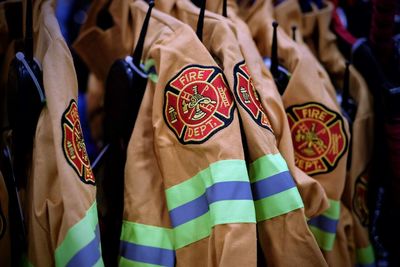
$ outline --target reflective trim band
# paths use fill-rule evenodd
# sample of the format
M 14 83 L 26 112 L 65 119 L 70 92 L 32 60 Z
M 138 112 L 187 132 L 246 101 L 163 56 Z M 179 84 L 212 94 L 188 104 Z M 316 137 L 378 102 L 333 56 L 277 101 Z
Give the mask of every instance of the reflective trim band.
M 336 201 L 336 200 L 329 199 L 330 205 L 330 206 L 327 210 L 323 212 L 323 215 L 331 219 L 335 220 L 339 220 L 340 216 L 340 201 Z
M 175 244 L 175 248 L 178 249 L 205 238 L 210 235 L 212 227 L 219 224 L 240 223 L 255 223 L 254 204 L 252 200 L 228 200 L 224 201 L 218 201 L 209 205 L 210 211 L 195 219 L 174 228 Z
M 243 160 L 223 160 L 211 164 L 208 168 L 201 171 L 193 177 L 181 183 L 171 187 L 166 190 L 166 196 L 169 210 L 173 210 L 173 209 L 189 202 L 199 197 L 205 193 L 206 189 L 215 184 L 221 182 L 229 182 L 236 181 L 249 182 L 246 165 Z
M 249 171 L 250 181 L 253 183 L 257 181 L 265 179 L 266 177 L 270 177 L 277 174 L 288 170 L 287 164 L 279 152 L 278 154 L 271 154 L 263 156 L 259 158 L 252 163 L 250 165 Z
M 103 261 L 101 257 L 93 266 L 94 267 L 104 267 Z
M 87 210 L 85 217 L 69 229 L 64 239 L 59 247 L 55 250 L 55 260 L 56 266 L 67 266 L 71 264 L 77 264 L 74 266 L 88 266 L 90 260 L 90 266 L 94 265 L 100 258 L 102 267 L 104 265 L 101 259 L 101 253 L 100 240 L 96 235 L 96 230 L 98 226 L 98 220 L 96 202 L 94 202 L 92 206 Z
M 283 172 L 259 181 L 252 183 L 252 189 L 254 200 L 259 200 L 276 194 L 289 189 L 296 187 L 292 177 L 288 171 Z
M 209 209 L 206 196 L 205 194 L 204 194 L 194 200 L 174 209 L 169 212 L 172 226 L 176 227 L 194 219 L 208 212 Z
M 370 244 L 369 246 L 364 248 L 360 248 L 356 250 L 356 256 L 357 264 L 360 266 L 375 266 L 375 257 L 373 248 Z
M 325 212 L 318 216 L 309 220 L 308 222 L 311 231 L 314 235 L 320 248 L 326 251 L 331 251 L 333 248 L 336 232 L 337 227 L 340 216 L 340 201 L 333 200 L 329 199 L 330 206 Z
M 210 235 L 212 227 L 219 224 L 238 223 L 256 223 L 254 204 L 253 200 L 245 162 L 242 160 L 223 160 L 212 164 L 207 168 L 188 180 L 172 187 L 166 190 L 166 195 L 170 218 L 173 229 L 142 225 L 137 223 L 124 222 L 121 240 L 137 245 L 169 250 L 178 249 L 205 238 Z M 131 256 L 130 261 L 143 262 L 143 259 L 138 260 L 137 256 Z M 132 246 L 124 246 L 134 251 L 142 249 L 143 248 Z M 159 264 L 159 261 L 150 261 L 148 260 L 144 263 Z M 133 252 L 129 255 L 136 255 Z
M 222 160 L 214 163 L 190 179 L 166 190 L 167 201 L 172 225 L 174 229 L 175 250 L 202 239 L 210 235 L 212 227 L 219 224 L 236 223 L 256 223 L 255 212 L 250 183 L 249 182 L 245 161 L 241 160 Z
M 189 202 L 170 211 L 170 216 L 173 227 L 176 227 L 200 216 L 207 212 L 209 208 L 208 205 L 218 201 L 229 200 L 252 200 L 252 196 L 248 182 L 222 182 L 213 185 L 206 189 L 206 193 L 199 197 Z M 226 213 L 226 210 L 221 212 Z
M 101 258 L 99 246 L 100 242 L 100 235 L 99 226 L 97 225 L 95 232 L 95 238 L 88 244 L 73 256 L 67 265 L 68 267 L 81 266 L 92 266 L 98 262 Z
M 304 207 L 303 203 L 297 188 L 295 187 L 282 192 L 260 200 L 254 201 L 256 212 L 257 222 L 273 218 L 287 213 L 296 209 Z
M 173 249 L 173 230 L 168 228 L 159 227 L 126 221 L 123 221 L 120 240 L 129 242 L 146 246 L 162 248 L 167 249 Z
M 288 170 L 287 164 L 281 154 L 277 153 L 263 156 L 254 161 L 250 166 L 250 177 L 253 196 L 255 201 L 256 215 L 258 222 L 282 215 L 294 210 L 304 207 L 303 203 L 293 178 Z
M 253 200 L 252 194 L 248 180 L 247 182 L 223 182 L 217 183 L 210 187 L 206 189 L 206 193 L 207 199 L 210 204 L 215 202 L 227 200 Z
M 254 208 L 254 202 L 251 200 L 229 200 L 225 201 L 220 201 L 210 204 L 210 213 L 212 225 L 213 226 L 220 224 L 239 223 L 256 223 Z
M 309 226 L 310 230 L 313 234 L 320 248 L 326 251 L 331 251 L 333 248 L 334 243 L 336 234 L 328 233 L 319 229 L 319 228 L 313 226 Z
M 145 263 L 163 266 L 169 266 L 173 267 L 175 264 L 175 251 L 161 248 L 140 245 L 124 241 L 121 241 L 121 256 L 127 259 L 132 261 L 136 261 L 141 263 Z
M 314 235 L 320 248 L 326 251 L 332 250 L 336 234 L 337 227 L 340 216 L 340 201 L 330 200 L 330 206 L 325 212 L 318 216 L 309 220 L 308 222 L 311 231 Z
M 203 215 L 197 218 L 179 226 L 174 229 L 175 245 L 175 249 L 178 249 L 207 237 L 211 232 L 211 226 L 212 228 L 209 211 Z
M 146 225 L 138 223 L 123 221 L 121 235 L 121 256 L 119 264 L 121 266 L 174 266 L 175 259 L 175 255 L 173 243 L 173 230 L 168 228 Z
M 160 267 L 160 265 L 157 265 L 145 263 L 134 261 L 129 260 L 122 257 L 120 257 L 119 262 L 119 267 Z
M 319 215 L 321 216 L 318 216 L 309 220 L 308 223 L 308 224 L 318 228 L 326 232 L 335 234 L 336 232 L 338 221 L 339 220 L 334 220 L 327 217 L 323 215 Z

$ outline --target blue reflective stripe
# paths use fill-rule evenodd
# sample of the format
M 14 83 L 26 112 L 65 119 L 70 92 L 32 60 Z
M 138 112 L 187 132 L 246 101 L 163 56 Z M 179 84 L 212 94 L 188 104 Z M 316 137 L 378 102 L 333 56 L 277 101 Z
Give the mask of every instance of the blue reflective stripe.
M 159 248 L 147 246 L 139 245 L 125 241 L 121 241 L 121 256 L 129 260 L 134 261 L 145 263 L 158 265 L 163 266 L 169 266 L 173 267 L 175 264 L 175 251 L 173 250 Z
M 100 236 L 99 227 L 97 224 L 95 231 L 95 236 L 93 240 L 88 244 L 76 253 L 69 261 L 66 266 L 68 267 L 83 266 L 92 266 L 101 258 L 100 251 Z
M 205 193 L 199 197 L 189 202 L 171 210 L 169 213 L 170 214 L 171 222 L 174 228 L 178 226 L 196 218 L 206 213 L 209 209 L 209 205 L 213 203 L 218 201 L 229 200 L 252 200 L 252 195 L 249 184 L 248 182 L 229 181 L 231 182 L 223 182 L 217 183 L 207 188 Z
M 326 232 L 335 234 L 336 232 L 338 221 L 327 217 L 323 215 L 320 215 L 316 217 L 309 220 L 308 223 L 308 224 L 316 227 Z
M 204 194 L 199 197 L 193 200 L 174 209 L 169 212 L 172 225 L 174 228 L 189 221 L 198 217 L 206 213 L 209 209 L 206 194 Z
M 253 196 L 255 201 L 274 195 L 294 187 L 296 186 L 291 175 L 287 170 L 283 172 L 279 173 L 256 182 L 252 183 L 252 188 Z
M 252 194 L 250 189 L 249 182 L 244 182 L 231 181 L 227 182 L 223 182 L 217 183 L 210 187 L 206 191 L 207 199 L 209 204 L 219 201 L 228 200 L 252 200 Z

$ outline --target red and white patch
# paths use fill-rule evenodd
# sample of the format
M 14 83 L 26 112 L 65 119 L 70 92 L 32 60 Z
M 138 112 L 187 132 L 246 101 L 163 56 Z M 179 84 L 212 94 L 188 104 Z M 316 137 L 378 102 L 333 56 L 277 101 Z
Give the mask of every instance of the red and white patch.
M 201 143 L 205 141 L 218 131 L 226 127 L 232 122 L 234 106 L 230 92 L 222 72 L 219 68 L 194 65 L 190 65 L 179 72 L 167 85 L 165 93 L 165 97 L 164 116 L 168 126 L 175 134 L 178 138 L 180 142 L 185 144 L 192 143 Z
M 345 152 L 347 148 L 348 140 L 344 128 L 343 120 L 339 114 L 317 103 L 307 103 L 307 104 L 296 106 L 292 106 L 287 109 L 287 113 L 292 136 L 293 144 L 295 152 L 295 162 L 297 166 L 309 175 L 314 175 L 331 171 L 336 167 L 339 160 Z
M 249 71 L 245 62 L 244 61 L 237 64 L 234 69 L 235 85 L 235 90 L 234 90 L 236 98 L 239 103 L 250 115 L 256 122 L 259 125 L 267 129 L 272 131 L 270 123 L 268 118 L 262 105 L 257 91 L 252 81 Z
M 72 167 L 78 175 L 82 182 L 89 184 L 95 184 L 95 179 L 91 168 L 84 141 L 79 117 L 77 105 L 75 100 L 71 100 L 70 104 L 67 109 L 64 113 L 62 119 L 62 126 L 63 136 L 62 141 L 64 154 L 68 162 Z

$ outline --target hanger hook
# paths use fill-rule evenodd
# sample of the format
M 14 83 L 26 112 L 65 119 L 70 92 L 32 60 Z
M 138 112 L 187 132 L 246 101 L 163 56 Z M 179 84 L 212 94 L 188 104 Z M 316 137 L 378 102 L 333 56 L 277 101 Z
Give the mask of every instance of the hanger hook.
M 277 32 L 278 22 L 274 21 L 272 24 L 273 28 L 273 37 L 271 51 L 271 65 L 270 70 L 274 77 L 277 77 L 278 73 L 278 47 Z
M 223 0 L 223 4 L 222 15 L 225 17 L 227 17 L 227 0 Z
M 154 0 L 150 0 L 152 1 L 149 1 L 149 7 L 144 20 L 140 34 L 138 41 L 132 56 L 134 65 L 139 68 L 140 66 L 140 62 L 142 57 L 145 38 L 149 24 L 150 19 L 151 15 L 151 12 L 154 6 Z
M 202 41 L 203 29 L 204 24 L 204 20 L 206 4 L 206 0 L 203 0 L 201 4 L 202 4 L 201 7 L 198 21 L 196 33 L 201 42 Z

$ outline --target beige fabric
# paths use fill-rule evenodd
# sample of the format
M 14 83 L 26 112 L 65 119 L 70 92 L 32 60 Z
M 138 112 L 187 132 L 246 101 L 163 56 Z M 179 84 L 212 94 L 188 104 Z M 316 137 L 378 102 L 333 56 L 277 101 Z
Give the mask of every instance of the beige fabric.
M 262 102 L 266 108 L 266 112 L 271 123 L 277 143 L 280 152 L 285 159 L 298 187 L 305 206 L 305 213 L 308 218 L 314 217 L 322 213 L 328 206 L 327 197 L 321 185 L 295 166 L 294 159 L 294 152 L 292 144 L 292 138 L 281 98 L 277 90 L 271 74 L 264 64 L 260 54 L 252 38 L 251 33 L 247 26 L 236 14 L 239 10 L 235 2 L 228 0 L 228 18 L 232 21 L 242 53 L 246 61 L 253 76 L 253 80 L 255 87 L 259 89 L 259 93 L 261 97 Z M 222 14 L 222 1 L 207 1 L 207 9 L 216 13 Z
M 118 16 L 113 16 L 114 24 L 112 27 L 104 31 L 96 26 L 97 13 L 101 10 L 106 1 L 101 0 L 99 1 L 94 1 L 89 10 L 87 20 L 80 30 L 80 34 L 74 42 L 73 47 L 89 68 L 99 80 L 104 82 L 107 76 L 109 69 L 116 59 L 124 57 L 132 52 L 134 46 L 132 36 L 138 34 L 139 28 L 136 32 L 132 32 L 131 20 L 132 19 L 129 15 L 129 3 L 132 1 L 118 1 L 118 4 L 112 3 L 110 6 L 110 14 L 118 14 Z M 100 56 L 92 51 L 102 51 Z
M 309 231 L 305 219 L 304 212 L 299 209 L 289 213 L 264 221 L 260 221 L 258 225 L 259 239 L 264 251 L 267 265 L 276 266 L 290 266 L 296 264 L 300 264 L 303 266 L 324 266 L 324 260 L 312 235 Z M 235 74 L 234 69 L 236 65 L 244 60 L 239 44 L 233 31 L 236 27 L 226 19 L 218 15 L 206 12 L 203 33 L 203 43 L 212 55 L 220 61 L 223 68 L 232 92 L 235 90 Z M 255 121 L 241 105 L 236 97 L 237 104 L 246 138 L 249 156 L 248 161 L 250 163 L 262 156 L 266 155 L 279 153 L 276 144 L 275 136 L 271 131 L 261 127 Z M 182 21 L 188 24 L 195 30 L 197 26 L 198 16 L 200 10 L 187 0 L 177 0 L 175 6 L 170 5 L 158 7 L 163 11 L 173 14 Z M 275 88 L 269 88 L 265 86 L 256 87 L 258 92 L 275 90 Z M 283 253 L 282 247 L 286 247 Z M 292 260 L 296 257 L 296 261 Z
M 174 134 L 167 126 L 163 116 L 164 91 L 168 81 L 184 67 L 190 64 L 217 66 L 215 62 L 198 40 L 195 34 L 189 27 L 158 11 L 153 9 L 149 30 L 146 37 L 144 59 L 154 59 L 156 71 L 159 76 L 157 84 L 149 81 L 132 137 L 133 141 L 129 143 L 125 173 L 125 197 L 124 220 L 137 223 L 167 228 L 171 227 L 164 191 L 190 178 L 216 161 L 226 159 L 244 159 L 243 154 L 238 119 L 235 111 L 233 122 L 225 129 L 218 132 L 203 144 L 193 145 L 182 145 Z M 113 1 L 110 10 L 116 20 L 114 26 L 105 33 L 96 28 L 94 24 L 86 25 L 74 46 L 93 72 L 104 81 L 107 71 L 115 59 L 128 55 L 136 43 L 148 6 L 141 1 L 130 3 L 130 9 L 123 8 L 127 1 Z M 210 236 L 177 250 L 176 266 L 256 266 L 256 226 L 251 224 L 230 224 L 218 225 L 213 228 Z M 98 56 L 100 52 L 107 54 L 105 62 Z M 88 17 L 96 16 L 93 6 Z M 129 34 L 120 34 L 123 29 L 129 28 Z M 85 45 L 97 43 L 95 47 Z M 103 70 L 97 70 L 100 64 Z M 122 45 L 115 45 L 120 40 Z
M 309 53 L 305 53 L 305 49 L 297 45 L 285 34 L 282 30 L 278 29 L 278 53 L 281 60 L 280 63 L 291 72 L 291 76 L 290 81 L 286 90 L 282 97 L 285 108 L 298 104 L 312 102 L 320 103 L 330 109 L 339 113 L 338 103 L 332 98 L 331 93 L 333 86 L 325 79 L 325 75 L 320 75 L 320 70 L 316 61 Z M 269 2 L 259 1 L 253 7 L 253 12 L 250 11 L 244 18 L 248 23 L 256 43 L 262 55 L 269 56 L 271 52 L 272 32 L 272 16 L 266 18 L 265 14 L 271 13 L 272 7 Z M 319 181 L 324 187 L 329 198 L 335 200 L 340 200 L 343 190 L 345 182 L 345 178 L 347 150 L 340 159 L 336 168 L 331 172 L 324 174 L 314 175 L 313 177 Z M 348 127 L 346 122 L 344 122 L 347 136 L 349 136 Z
M 368 225 L 368 211 L 366 208 L 366 202 L 365 195 L 367 188 L 369 166 L 372 156 L 372 146 L 365 145 L 372 142 L 373 138 L 373 124 L 374 118 L 372 106 L 372 97 L 363 78 L 353 67 L 350 67 L 350 94 L 354 99 L 358 107 L 352 130 L 352 151 L 351 166 L 347 173 L 346 185 L 342 199 L 347 208 L 352 212 L 353 222 L 349 227 L 354 227 L 354 241 L 357 249 L 365 248 L 369 246 Z M 302 19 L 297 21 L 299 28 L 307 45 L 321 62 L 329 73 L 337 87 L 342 89 L 345 69 L 345 61 L 336 46 L 336 38 L 329 28 L 333 6 L 328 1 L 323 9 L 304 14 Z M 296 10 L 297 15 L 301 13 L 297 3 L 292 2 L 291 4 L 279 5 L 275 10 L 278 20 L 284 25 Z M 342 257 L 344 261 L 333 266 L 342 266 L 347 257 L 355 260 L 354 249 L 347 253 L 354 254 L 344 258 L 344 252 L 337 252 L 336 259 Z M 319 36 L 318 41 L 312 36 Z M 285 25 L 285 29 L 289 26 Z
M 34 26 L 35 56 L 41 63 L 43 70 L 43 80 L 45 93 L 47 101 L 39 118 L 34 143 L 32 166 L 27 187 L 27 199 L 25 207 L 28 238 L 28 260 L 35 266 L 53 266 L 55 249 L 62 243 L 68 230 L 81 219 L 92 205 L 95 199 L 95 186 L 83 184 L 72 167 L 68 163 L 63 153 L 62 134 L 62 115 L 67 108 L 71 100 L 77 98 L 77 83 L 71 56 L 62 36 L 54 12 L 54 5 L 49 1 L 36 1 L 34 8 Z
M 152 106 L 143 103 L 139 117 L 148 118 L 151 113 L 151 122 L 138 121 L 132 135 L 134 142 L 130 142 L 129 151 L 143 151 L 139 141 L 147 127 L 152 124 L 154 131 L 154 142 L 156 157 L 163 180 L 156 183 L 164 187 L 156 187 L 157 193 L 147 197 L 142 194 L 148 194 L 137 186 L 135 190 L 131 184 L 135 182 L 143 183 L 143 177 L 137 176 L 137 171 L 146 170 L 140 164 L 143 154 L 128 152 L 126 172 L 126 184 L 125 188 L 129 190 L 125 199 L 125 203 L 130 203 L 130 207 L 125 209 L 124 218 L 129 221 L 138 221 L 145 224 L 168 226 L 169 220 L 164 217 L 161 221 L 160 215 L 165 216 L 165 210 L 152 210 L 150 205 L 142 206 L 143 213 L 136 217 L 135 212 L 139 207 L 139 203 L 133 200 L 137 198 L 144 200 L 149 197 L 153 199 L 156 195 L 160 196 L 160 192 L 184 181 L 206 168 L 213 162 L 224 159 L 243 159 L 243 153 L 240 138 L 239 122 L 235 114 L 231 125 L 215 134 L 212 138 L 200 145 L 182 145 L 167 126 L 163 117 L 163 108 L 165 84 L 184 67 L 190 64 L 196 64 L 208 66 L 216 66 L 215 62 L 198 40 L 191 29 L 168 16 L 153 9 L 151 27 L 158 30 L 149 31 L 146 38 L 145 58 L 154 58 L 159 76 L 157 85 L 149 81 L 144 101 L 152 101 Z M 254 224 L 226 224 L 214 226 L 211 236 L 176 251 L 176 266 L 256 266 L 256 240 Z M 131 5 L 132 17 L 139 21 L 143 20 L 147 7 L 141 1 Z M 141 27 L 141 23 L 132 23 L 138 31 Z M 165 202 L 160 199 L 157 205 L 163 207 Z M 143 110 L 147 107 L 147 111 Z
M 105 31 L 95 27 L 95 20 L 97 13 L 101 8 L 105 1 L 95 1 L 93 5 L 91 6 L 86 24 L 82 28 L 81 33 L 74 44 L 75 49 L 89 67 L 101 80 L 105 80 L 107 71 L 116 58 L 120 58 L 131 52 L 133 46 L 130 33 L 134 30 L 129 28 L 129 25 L 122 24 L 123 19 L 128 19 L 127 9 L 123 5 L 111 4 L 110 8 L 111 12 L 118 15 L 114 20 L 115 24 L 113 27 Z M 283 110 L 283 105 L 276 90 L 270 90 L 260 90 L 260 94 L 263 95 L 262 100 L 267 108 L 266 110 L 276 137 L 278 143 L 278 147 L 283 156 L 286 160 L 299 188 L 305 207 L 306 216 L 310 218 L 316 216 L 326 209 L 328 205 L 325 195 L 320 185 L 306 175 L 302 171 L 295 167 L 289 126 L 286 120 L 283 120 L 286 116 Z M 265 87 L 268 88 L 275 87 L 274 83 L 270 74 L 264 65 L 251 38 L 248 37 L 249 31 L 245 25 L 238 20 L 235 20 L 235 27 L 241 27 L 237 32 L 239 41 L 244 56 L 254 77 L 254 82 L 257 88 Z M 222 2 L 216 1 L 207 1 L 207 9 L 221 14 Z M 173 1 L 158 1 L 156 4 L 158 9 L 164 10 L 172 10 Z M 233 14 L 236 6 L 234 3 L 228 2 L 230 12 L 228 12 L 229 17 Z M 108 51 L 107 53 L 103 52 L 101 57 L 92 52 L 97 50 Z M 123 44 L 115 47 L 115 43 Z M 133 34 L 138 34 L 139 29 Z

